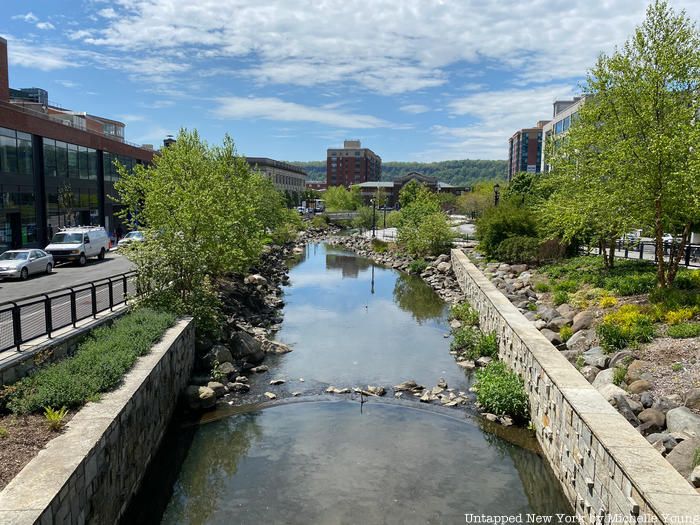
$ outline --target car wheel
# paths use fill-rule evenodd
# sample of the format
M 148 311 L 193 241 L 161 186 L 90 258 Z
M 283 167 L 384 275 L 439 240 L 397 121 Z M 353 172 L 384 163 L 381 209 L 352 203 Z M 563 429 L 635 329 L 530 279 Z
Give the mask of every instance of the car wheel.
M 105 256 L 105 250 L 106 249 L 102 248 L 98 256 L 99 261 L 100 260 L 104 260 Z
M 27 268 L 25 267 L 21 270 L 20 274 L 20 278 L 21 280 L 25 280 L 28 279 L 29 273 Z
M 86 264 L 87 260 L 87 259 L 84 253 L 81 253 L 79 258 L 78 262 L 80 266 L 84 266 Z
M 48 263 L 46 269 L 46 273 L 51 275 L 53 267 L 51 263 Z

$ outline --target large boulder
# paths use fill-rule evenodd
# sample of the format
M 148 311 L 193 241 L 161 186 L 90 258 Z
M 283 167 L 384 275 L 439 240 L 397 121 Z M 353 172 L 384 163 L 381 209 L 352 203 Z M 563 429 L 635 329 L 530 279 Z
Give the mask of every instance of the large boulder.
M 639 413 L 638 418 L 640 422 L 644 425 L 644 429 L 648 432 L 660 432 L 665 426 L 665 414 L 652 408 L 648 408 Z
M 613 384 L 614 375 L 615 371 L 614 369 L 606 369 L 597 374 L 596 378 L 593 382 L 593 386 L 597 388 L 604 385 Z
M 594 366 L 601 369 L 605 369 L 607 365 L 609 357 L 604 353 L 603 349 L 599 346 L 595 346 L 586 351 L 582 354 L 585 365 Z
M 693 465 L 695 450 L 700 448 L 700 439 L 696 438 L 692 438 L 683 441 L 676 445 L 670 453 L 666 457 L 667 461 L 685 478 L 688 478 L 693 470 Z
M 217 344 L 212 347 L 205 355 L 203 358 L 204 363 L 210 368 L 213 367 L 216 362 L 220 364 L 225 363 L 229 363 L 233 362 L 233 357 L 230 350 L 225 345 Z
M 661 396 L 657 398 L 652 404 L 652 408 L 656 409 L 666 414 L 668 411 L 678 407 L 678 404 L 670 398 Z
M 263 352 L 261 343 L 252 336 L 246 332 L 242 331 L 240 332 L 232 333 L 230 344 L 231 353 L 235 359 L 254 365 L 261 363 L 265 357 L 265 353 Z
M 594 366 L 590 366 L 586 365 L 588 366 L 583 366 L 580 370 L 580 372 L 587 381 L 591 383 L 595 380 L 596 376 L 600 373 L 600 369 Z
M 538 313 L 541 319 L 545 320 L 545 322 L 549 322 L 553 319 L 559 316 L 558 312 L 552 308 L 547 306 L 543 306 L 538 309 Z
M 262 342 L 262 349 L 264 353 L 269 354 L 283 354 L 288 353 L 293 351 L 288 345 L 274 340 L 267 340 L 267 339 Z
M 558 314 L 567 319 L 571 321 L 576 315 L 576 311 L 567 303 L 563 303 L 556 308 Z
M 573 336 L 567 340 L 566 345 L 568 349 L 583 352 L 589 349 L 592 345 L 595 334 L 592 330 L 582 330 L 573 334 Z
M 684 400 L 685 406 L 695 410 L 700 410 L 700 388 L 693 388 L 686 393 Z
M 612 403 L 617 396 L 623 396 L 627 393 L 623 389 L 611 383 L 609 384 L 605 384 L 595 387 L 599 392 L 608 402 Z
M 551 343 L 556 346 L 562 343 L 561 337 L 560 337 L 559 333 L 553 331 L 546 328 L 541 330 L 541 334 Z
M 647 371 L 650 367 L 651 363 L 641 360 L 636 360 L 628 365 L 627 370 L 625 377 L 626 382 L 629 384 L 641 379 L 646 379 L 648 380 L 652 378 Z
M 615 395 L 613 399 L 613 403 L 618 411 L 632 426 L 637 427 L 641 424 L 639 420 L 630 406 L 625 395 Z
M 700 416 L 699 416 L 686 407 L 680 407 L 669 410 L 666 414 L 666 419 L 668 431 L 672 433 L 677 432 L 684 432 L 695 437 L 700 438 Z
M 640 379 L 633 382 L 628 386 L 628 390 L 630 393 L 637 394 L 651 390 L 653 386 L 651 382 L 644 379 Z
M 574 333 L 575 333 L 581 330 L 588 329 L 592 324 L 595 317 L 594 313 L 589 310 L 585 310 L 575 315 L 573 319 L 572 329 Z
M 185 396 L 190 409 L 195 410 L 205 410 L 215 406 L 217 397 L 215 391 L 210 388 L 204 386 L 190 385 L 185 392 Z
M 564 317 L 558 316 L 553 319 L 547 324 L 547 328 L 554 331 L 559 332 L 561 328 L 570 324 L 570 321 Z

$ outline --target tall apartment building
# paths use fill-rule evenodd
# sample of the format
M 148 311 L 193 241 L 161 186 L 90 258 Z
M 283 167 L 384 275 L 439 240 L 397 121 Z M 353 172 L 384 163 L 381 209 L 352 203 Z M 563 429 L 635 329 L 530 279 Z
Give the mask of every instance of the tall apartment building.
M 247 157 L 246 160 L 251 167 L 268 177 L 279 191 L 300 194 L 305 191 L 307 174 L 304 170 L 296 166 L 283 162 L 268 158 L 252 157 Z
M 585 103 L 585 97 L 576 97 L 572 100 L 556 101 L 553 104 L 553 118 L 543 128 L 543 145 L 540 158 L 540 171 L 544 172 L 549 171 L 549 167 L 546 163 L 546 152 L 550 147 L 554 147 L 559 139 L 567 132 L 571 125 L 576 119 L 581 106 Z
M 352 185 L 370 181 L 378 181 L 381 176 L 381 158 L 368 148 L 362 148 L 360 140 L 344 140 L 344 148 L 328 148 L 327 153 L 327 187 L 342 185 L 348 187 Z
M 124 124 L 113 120 L 63 109 L 49 103 L 47 91 L 38 88 L 10 89 L 6 41 L 0 37 L 0 251 L 10 248 L 45 246 L 52 231 L 69 224 L 97 224 L 113 231 L 120 220 L 115 215 L 120 207 L 108 197 L 117 195 L 113 185 L 118 178 L 114 160 L 130 169 L 136 164 L 150 163 L 154 153 L 152 147 L 141 147 L 127 143 L 124 139 Z
M 539 121 L 535 127 L 518 130 L 509 140 L 509 153 L 508 176 L 509 182 L 517 174 L 521 172 L 526 172 L 535 173 L 540 172 L 540 164 L 543 136 L 543 127 L 548 121 Z

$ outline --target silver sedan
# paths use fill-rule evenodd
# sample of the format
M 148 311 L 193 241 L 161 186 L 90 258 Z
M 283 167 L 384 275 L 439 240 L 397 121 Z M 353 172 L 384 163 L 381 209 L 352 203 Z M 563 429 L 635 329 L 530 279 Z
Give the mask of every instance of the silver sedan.
M 0 255 L 0 277 L 10 277 L 19 278 L 23 280 L 28 278 L 30 274 L 45 273 L 49 274 L 53 271 L 54 263 L 53 256 L 40 249 L 23 249 L 6 251 Z

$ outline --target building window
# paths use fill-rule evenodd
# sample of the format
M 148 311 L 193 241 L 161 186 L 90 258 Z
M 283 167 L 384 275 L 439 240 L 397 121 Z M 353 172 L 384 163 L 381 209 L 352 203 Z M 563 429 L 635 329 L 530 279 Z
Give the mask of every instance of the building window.
M 60 178 L 67 178 L 68 176 L 67 144 L 64 142 L 56 141 L 56 162 L 57 176 Z
M 78 147 L 73 144 L 67 144 L 67 158 L 68 174 L 69 178 L 75 179 L 80 178 L 79 174 L 78 157 Z
M 16 131 L 4 128 L 0 128 L 0 171 L 13 173 L 17 173 L 17 146 Z
M 32 137 L 29 133 L 17 132 L 17 139 L 18 173 L 22 175 L 32 176 L 33 172 L 33 156 Z
M 56 177 L 57 175 L 56 155 L 55 148 L 56 141 L 52 139 L 43 138 L 43 143 L 44 169 L 45 177 Z

